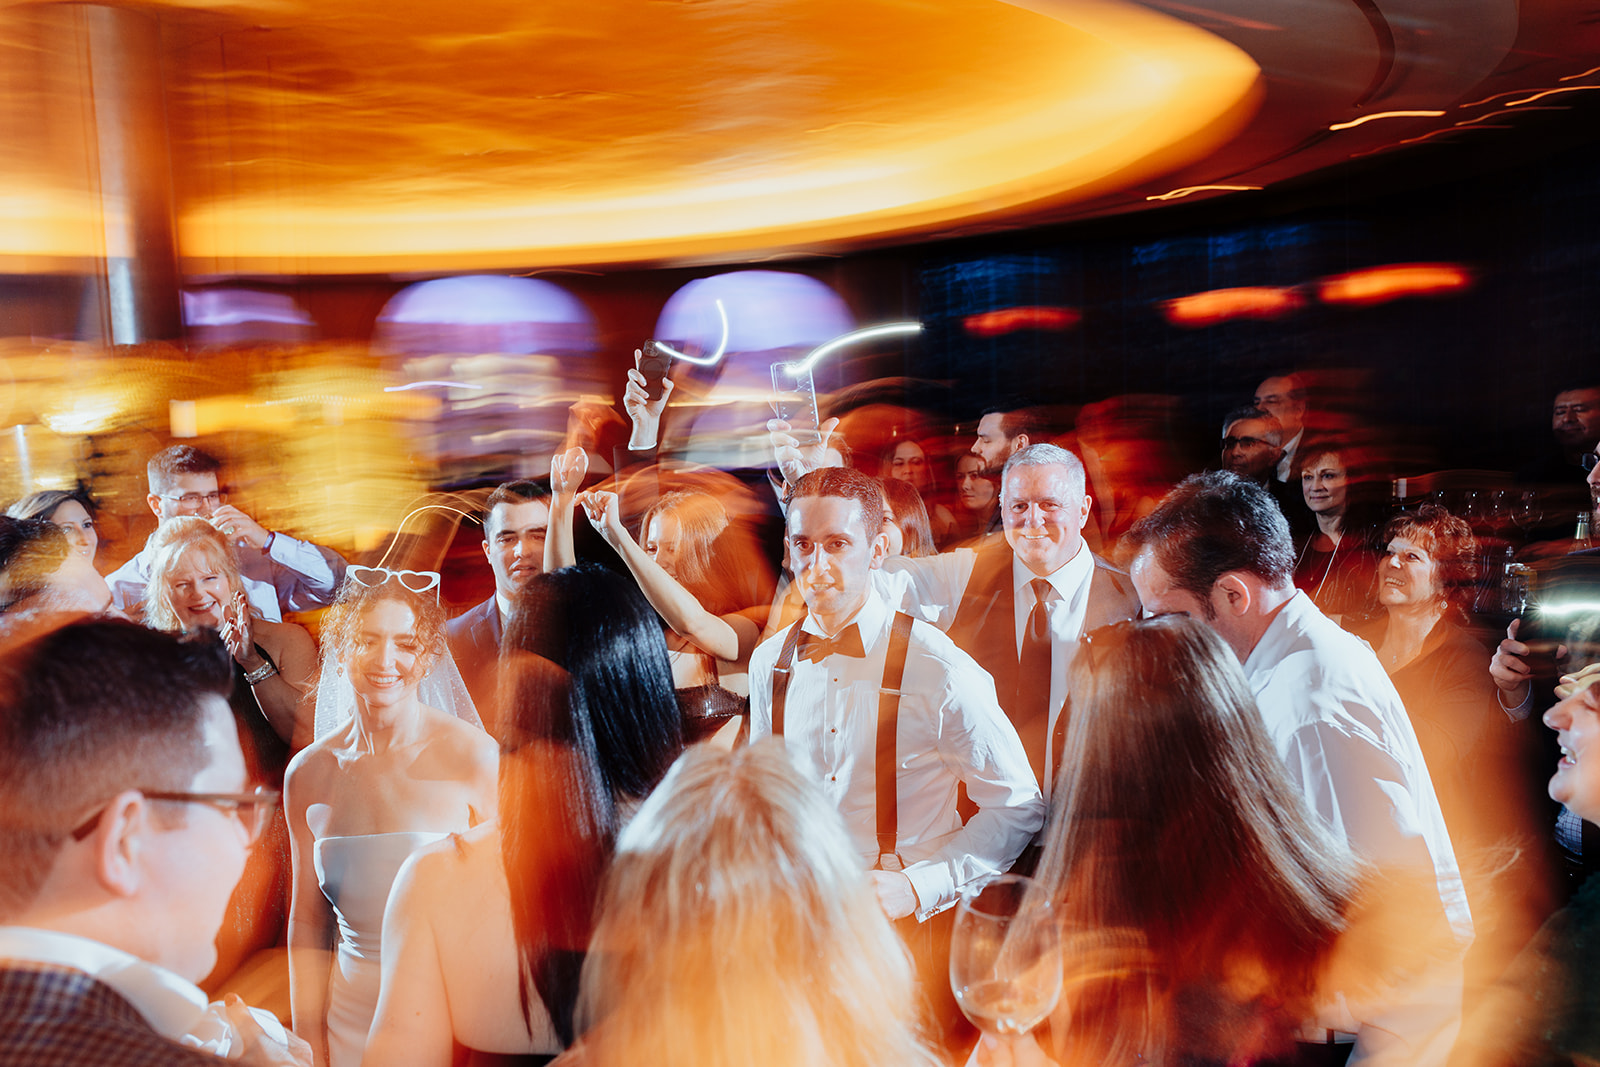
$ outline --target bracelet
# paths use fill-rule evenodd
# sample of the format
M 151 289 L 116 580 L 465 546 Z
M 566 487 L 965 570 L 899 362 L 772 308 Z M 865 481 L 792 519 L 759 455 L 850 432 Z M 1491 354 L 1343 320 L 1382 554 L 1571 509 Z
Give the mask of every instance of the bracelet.
M 256 644 L 255 649 L 265 662 L 259 667 L 254 670 L 246 672 L 244 676 L 247 683 L 253 686 L 278 673 L 278 668 L 260 645 Z

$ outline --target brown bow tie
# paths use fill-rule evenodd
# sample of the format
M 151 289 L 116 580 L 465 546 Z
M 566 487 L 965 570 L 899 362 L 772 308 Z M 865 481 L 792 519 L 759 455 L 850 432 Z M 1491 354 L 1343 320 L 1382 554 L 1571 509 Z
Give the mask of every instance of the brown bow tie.
M 858 628 L 855 624 L 851 624 L 835 637 L 829 638 L 807 633 L 799 650 L 800 656 L 810 662 L 819 662 L 831 654 L 838 654 L 863 659 L 865 653 Z

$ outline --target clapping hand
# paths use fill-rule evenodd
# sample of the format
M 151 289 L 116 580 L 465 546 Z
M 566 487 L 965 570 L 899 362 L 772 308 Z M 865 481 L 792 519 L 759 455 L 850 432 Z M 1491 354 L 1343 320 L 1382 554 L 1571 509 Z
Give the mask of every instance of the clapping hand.
M 576 501 L 584 508 L 586 516 L 591 524 L 609 544 L 615 547 L 619 544 L 619 536 L 623 530 L 620 518 L 620 503 L 617 493 L 601 490 L 581 493 Z
M 253 630 L 248 601 L 245 592 L 239 591 L 234 594 L 225 610 L 219 633 L 235 660 L 249 670 L 261 665 L 260 656 L 254 651 Z M 255 659 L 256 663 L 252 665 L 249 659 Z

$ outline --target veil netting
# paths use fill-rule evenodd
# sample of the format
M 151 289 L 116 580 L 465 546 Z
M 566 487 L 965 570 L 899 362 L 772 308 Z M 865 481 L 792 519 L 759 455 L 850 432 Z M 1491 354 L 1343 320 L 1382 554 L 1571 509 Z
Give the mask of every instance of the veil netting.
M 322 651 L 315 705 L 314 736 L 320 738 L 340 727 L 354 715 L 355 692 L 348 676 L 342 669 L 334 648 L 335 642 L 329 640 Z M 418 699 L 422 704 L 436 708 L 482 729 L 483 725 L 450 650 L 447 645 L 436 658 L 429 672 L 418 686 Z

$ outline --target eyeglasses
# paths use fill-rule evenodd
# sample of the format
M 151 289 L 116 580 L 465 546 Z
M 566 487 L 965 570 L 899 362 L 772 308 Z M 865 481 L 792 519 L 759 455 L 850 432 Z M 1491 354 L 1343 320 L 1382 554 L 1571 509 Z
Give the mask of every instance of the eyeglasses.
M 1237 447 L 1264 445 L 1270 446 L 1270 442 L 1260 438 L 1249 436 L 1229 436 L 1222 439 L 1221 446 L 1224 451 Z
M 440 585 L 441 577 L 440 572 L 432 571 L 392 570 L 381 567 L 352 566 L 347 568 L 346 574 L 349 579 L 357 584 L 367 588 L 376 588 L 391 580 L 396 581 L 409 591 L 420 594 L 436 588 Z
M 258 785 L 253 791 L 245 793 L 203 793 L 139 790 L 146 800 L 204 804 L 234 816 L 246 831 L 249 845 L 255 845 L 278 806 L 282 793 L 278 790 Z M 73 840 L 81 842 L 94 833 L 106 809 L 102 807 L 70 833 Z
M 160 498 L 177 504 L 182 507 L 190 509 L 198 509 L 204 506 L 215 507 L 226 502 L 228 495 L 226 491 L 214 490 L 206 493 L 188 492 L 181 494 L 160 494 Z

